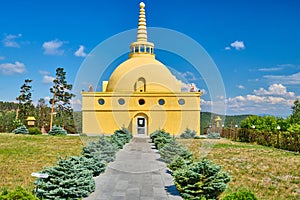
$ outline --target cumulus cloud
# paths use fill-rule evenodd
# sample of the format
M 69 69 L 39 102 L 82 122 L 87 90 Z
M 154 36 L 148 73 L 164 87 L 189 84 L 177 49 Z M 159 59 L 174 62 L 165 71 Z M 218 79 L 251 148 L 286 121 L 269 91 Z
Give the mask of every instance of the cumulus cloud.
M 266 89 L 264 88 L 260 88 L 256 90 L 253 90 L 253 94 L 249 94 L 242 96 L 231 97 L 226 100 L 228 110 L 232 112 L 244 112 L 256 114 L 262 114 L 262 113 L 266 114 L 281 115 L 290 111 L 290 108 L 296 98 L 298 98 L 294 92 L 289 92 L 285 86 L 281 84 L 272 84 Z
M 62 55 L 64 54 L 64 50 L 61 49 L 62 45 L 66 42 L 61 41 L 57 39 L 54 40 L 46 42 L 44 42 L 42 46 L 44 50 L 44 54 L 49 55 Z
M 0 68 L 1 72 L 5 75 L 20 74 L 24 73 L 26 70 L 25 65 L 22 63 L 17 61 L 14 63 L 6 63 L 0 64 Z
M 237 40 L 230 44 L 231 47 L 237 49 L 235 50 L 240 50 L 245 49 L 245 46 L 243 41 L 239 41 Z
M 86 57 L 87 54 L 84 52 L 85 48 L 83 45 L 80 45 L 79 49 L 74 53 L 75 56 L 80 57 Z
M 54 77 L 48 75 L 44 75 L 43 77 L 43 81 L 42 82 L 46 84 L 51 83 L 53 83 Z
M 300 72 L 297 73 L 289 75 L 266 75 L 263 77 L 273 82 L 279 82 L 283 84 L 292 85 L 300 84 Z
M 230 50 L 232 49 L 228 46 L 224 48 L 226 49 L 224 50 Z
M 5 35 L 5 38 L 3 39 L 3 43 L 5 47 L 10 47 L 19 48 L 20 46 L 16 41 L 16 39 L 20 38 L 21 36 L 22 38 L 22 34 L 15 35 L 9 34 L 10 35 Z

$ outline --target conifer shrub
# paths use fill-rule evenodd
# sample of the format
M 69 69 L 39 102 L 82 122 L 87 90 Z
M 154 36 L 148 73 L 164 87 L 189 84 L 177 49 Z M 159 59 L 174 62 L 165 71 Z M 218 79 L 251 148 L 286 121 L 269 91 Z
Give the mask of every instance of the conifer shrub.
M 124 127 L 123 127 L 120 129 L 115 131 L 113 135 L 111 135 L 111 139 L 112 143 L 113 143 L 120 149 L 122 149 L 125 144 L 129 142 L 130 142 L 130 141 L 132 137 L 132 135 L 130 131 Z
M 100 136 L 99 140 L 96 142 L 90 142 L 87 146 L 83 147 L 82 154 L 84 157 L 88 158 L 92 158 L 97 161 L 98 161 L 101 166 L 101 162 L 102 163 L 106 164 L 113 161 L 115 158 L 118 148 L 114 145 L 112 143 L 108 138 L 104 136 Z
M 224 200 L 258 200 L 258 199 L 255 195 L 255 194 L 250 191 L 245 189 L 240 189 L 242 190 L 239 190 L 235 192 L 231 193 L 227 195 L 223 198 L 221 199 Z
M 41 135 L 42 133 L 40 129 L 36 127 L 30 127 L 32 128 L 28 128 L 28 133 L 31 135 Z
M 32 194 L 33 193 L 27 191 L 23 188 L 19 186 L 17 188 L 12 191 L 3 191 L 3 192 L 0 196 L 0 200 L 40 200 Z
M 180 144 L 175 140 L 173 140 L 168 143 L 165 144 L 160 150 L 161 159 L 168 164 L 170 164 L 176 156 L 179 156 L 186 160 L 192 160 L 193 158 L 193 154 L 186 148 Z
M 58 161 L 56 166 L 46 168 L 41 172 L 49 175 L 49 177 L 45 179 L 41 179 L 39 186 L 38 196 L 42 199 L 51 199 L 49 200 L 63 199 L 67 200 L 68 199 L 81 199 L 82 197 L 86 197 L 95 190 L 95 182 L 93 178 L 93 173 L 86 164 L 86 160 L 85 162 L 84 159 L 80 160 L 82 158 L 67 158 L 65 159 L 60 157 Z
M 220 133 L 216 133 L 212 132 L 213 133 L 208 133 L 207 136 L 208 139 L 220 139 L 221 137 L 220 138 Z
M 180 138 L 185 139 L 191 139 L 195 137 L 196 135 L 196 131 L 193 130 L 193 131 L 188 128 L 186 128 L 184 132 L 180 135 Z
M 222 192 L 227 188 L 227 184 L 230 180 L 228 173 L 222 171 L 221 167 L 205 159 L 201 160 L 202 161 L 192 163 L 185 168 L 180 168 L 173 172 L 175 184 L 178 190 L 181 194 L 183 198 L 196 200 L 205 198 L 208 199 L 217 199 Z
M 157 149 L 160 149 L 161 148 L 166 144 L 172 141 L 173 140 L 175 140 L 175 138 L 171 137 L 169 133 L 165 132 L 166 131 L 159 129 L 161 130 L 156 130 L 156 131 L 150 134 L 150 137 L 152 141 L 155 145 Z
M 67 131 L 62 128 L 63 127 L 57 126 L 53 126 L 52 129 L 47 133 L 50 135 L 56 136 L 59 135 L 67 135 Z
M 157 130 L 150 134 L 150 138 L 154 143 L 154 139 L 156 139 L 158 137 L 164 137 L 168 138 L 171 137 L 170 134 L 161 129 L 160 129 L 158 130 Z
M 18 134 L 28 134 L 28 130 L 25 125 L 23 125 L 13 130 L 13 133 Z
M 183 157 L 176 155 L 173 159 L 171 163 L 169 165 L 168 163 L 168 168 L 173 171 L 174 171 L 181 168 L 185 168 L 193 162 L 192 160 L 188 159 L 184 159 Z
M 80 164 L 81 164 L 85 165 L 87 169 L 93 172 L 93 175 L 94 177 L 99 175 L 105 171 L 106 167 L 105 163 L 103 162 L 99 162 L 96 160 L 92 158 L 88 158 L 81 156 L 73 156 L 69 158 L 75 165 Z

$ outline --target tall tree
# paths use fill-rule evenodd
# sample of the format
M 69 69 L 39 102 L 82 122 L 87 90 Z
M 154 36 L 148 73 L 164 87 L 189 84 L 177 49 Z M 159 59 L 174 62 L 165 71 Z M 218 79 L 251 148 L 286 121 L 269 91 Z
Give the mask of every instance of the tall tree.
M 56 77 L 53 81 L 54 84 L 52 88 L 50 88 L 50 91 L 53 95 L 52 99 L 50 99 L 50 103 L 52 106 L 51 110 L 50 129 L 52 128 L 53 122 L 54 108 L 56 111 L 57 117 L 56 121 L 57 125 L 64 126 L 71 120 L 73 119 L 72 116 L 72 112 L 71 101 L 74 96 L 75 98 L 75 95 L 71 93 L 72 88 L 72 84 L 68 84 L 66 80 L 66 73 L 63 68 L 57 68 L 56 71 Z
M 32 95 L 31 90 L 32 86 L 29 84 L 33 81 L 30 79 L 25 79 L 24 83 L 20 88 L 20 93 L 21 93 L 16 99 L 19 103 L 19 104 L 16 115 L 16 119 L 21 119 L 21 121 L 24 121 L 26 116 L 29 116 L 32 112 L 33 108 L 32 99 L 31 100 Z
M 292 109 L 291 122 L 294 123 L 300 123 L 300 100 L 298 99 L 297 98 L 294 102 L 294 105 L 291 107 Z
M 46 126 L 46 122 L 49 122 L 50 118 L 49 114 L 51 111 L 50 107 L 47 106 L 45 99 L 41 98 L 38 101 L 37 105 L 36 106 L 36 112 L 37 112 L 36 116 L 38 116 L 36 120 L 36 125 L 41 128 L 41 127 Z

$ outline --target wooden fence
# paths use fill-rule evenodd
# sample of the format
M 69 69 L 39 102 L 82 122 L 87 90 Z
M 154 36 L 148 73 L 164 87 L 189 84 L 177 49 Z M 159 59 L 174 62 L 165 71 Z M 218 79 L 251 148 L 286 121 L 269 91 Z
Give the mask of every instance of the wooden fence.
M 300 133 L 293 133 L 286 131 L 264 131 L 253 129 L 230 128 L 229 128 L 227 129 L 222 129 L 221 133 L 221 137 L 227 138 L 232 140 L 235 141 L 246 142 L 255 143 L 266 146 L 270 146 L 281 149 L 298 152 L 300 151 L 300 142 L 299 144 Z

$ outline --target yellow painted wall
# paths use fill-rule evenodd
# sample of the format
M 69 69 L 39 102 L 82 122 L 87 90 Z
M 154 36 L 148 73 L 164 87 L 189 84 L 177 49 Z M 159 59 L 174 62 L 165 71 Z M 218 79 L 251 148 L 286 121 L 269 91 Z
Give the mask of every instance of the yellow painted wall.
M 175 135 L 181 134 L 186 128 L 197 131 L 200 135 L 200 92 L 186 93 L 134 93 L 130 94 L 120 93 L 92 92 L 82 92 L 83 133 L 89 134 L 110 134 L 123 126 L 127 128 L 135 135 L 136 133 L 136 117 L 142 115 L 147 117 L 147 133 L 148 135 L 158 129 L 163 129 Z M 178 99 L 185 99 L 185 105 L 178 105 Z M 165 105 L 159 105 L 158 103 L 159 99 L 165 99 Z M 144 99 L 146 104 L 142 105 L 138 104 L 139 99 Z M 122 98 L 125 102 L 125 105 L 120 105 L 118 101 Z M 102 105 L 99 104 L 99 99 L 103 99 L 106 102 Z

